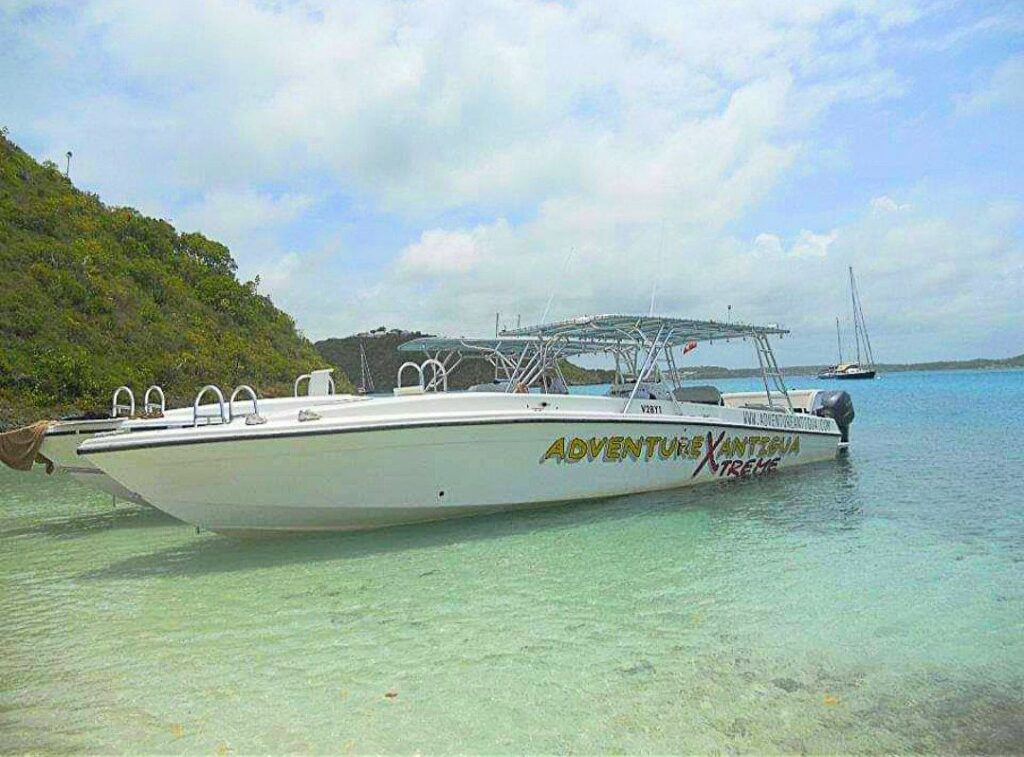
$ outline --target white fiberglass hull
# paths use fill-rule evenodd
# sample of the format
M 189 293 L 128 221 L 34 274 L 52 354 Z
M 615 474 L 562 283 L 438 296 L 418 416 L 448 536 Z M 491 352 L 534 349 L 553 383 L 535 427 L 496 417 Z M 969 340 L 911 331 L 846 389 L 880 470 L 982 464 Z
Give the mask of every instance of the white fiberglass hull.
M 493 394 L 493 403 L 518 403 L 519 413 L 502 408 L 488 414 L 471 412 L 417 413 L 361 425 L 356 423 L 260 430 L 240 429 L 233 437 L 217 428 L 191 438 L 159 439 L 134 445 L 85 445 L 81 452 L 124 486 L 140 493 L 153 505 L 182 520 L 219 532 L 298 530 L 353 530 L 677 487 L 734 477 L 756 475 L 835 457 L 840 435 L 832 419 L 802 416 L 800 428 L 770 427 L 780 414 L 712 408 L 720 418 L 673 417 L 667 414 L 673 403 L 644 402 L 647 410 L 626 415 L 592 411 L 620 401 L 598 398 L 561 399 L 563 412 L 540 411 L 537 401 Z M 573 403 L 591 411 L 563 417 Z M 741 423 L 741 418 L 765 417 L 764 426 Z M 661 404 L 665 415 L 646 415 Z M 375 400 L 381 406 L 395 404 L 396 400 Z M 463 404 L 485 402 L 479 395 Z
M 150 504 L 144 497 L 108 475 L 84 456 L 79 456 L 76 451 L 82 443 L 99 435 L 115 432 L 138 432 L 191 426 L 194 419 L 193 407 L 170 409 L 160 417 L 148 418 L 111 418 L 57 421 L 48 430 L 39 451 L 41 455 L 54 464 L 58 472 L 67 473 L 85 485 L 110 494 L 118 499 L 145 505 Z M 333 395 L 274 398 L 261 400 L 260 412 L 269 418 L 281 413 L 293 414 L 300 408 L 309 408 L 363 400 L 352 395 Z M 208 415 L 216 411 L 216 405 L 201 405 L 200 411 Z
M 47 432 L 39 451 L 42 456 L 54 463 L 58 472 L 67 473 L 80 482 L 90 487 L 110 494 L 116 498 L 140 504 L 147 504 L 143 498 L 128 489 L 95 466 L 87 459 L 76 455 L 77 448 L 83 441 L 101 433 L 108 433 L 116 430 L 124 423 L 124 419 L 101 419 L 99 420 L 69 421 L 58 422 Z

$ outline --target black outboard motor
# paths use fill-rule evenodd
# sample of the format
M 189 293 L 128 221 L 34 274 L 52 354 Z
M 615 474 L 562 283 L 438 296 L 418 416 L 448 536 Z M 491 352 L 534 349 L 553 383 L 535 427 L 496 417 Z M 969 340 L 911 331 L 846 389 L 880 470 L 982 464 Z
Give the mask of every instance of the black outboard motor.
M 850 426 L 855 416 L 852 399 L 846 391 L 839 390 L 827 391 L 818 391 L 813 400 L 810 413 L 822 417 L 829 417 L 835 420 L 840 430 L 842 443 L 848 443 Z

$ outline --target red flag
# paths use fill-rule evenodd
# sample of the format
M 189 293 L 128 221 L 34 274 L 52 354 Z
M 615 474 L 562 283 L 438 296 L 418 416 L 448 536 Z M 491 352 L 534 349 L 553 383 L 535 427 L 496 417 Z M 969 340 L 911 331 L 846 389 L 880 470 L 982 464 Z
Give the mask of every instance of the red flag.
M 697 348 L 698 344 L 696 341 L 689 341 L 685 346 L 682 354 L 684 355 L 696 348 Z

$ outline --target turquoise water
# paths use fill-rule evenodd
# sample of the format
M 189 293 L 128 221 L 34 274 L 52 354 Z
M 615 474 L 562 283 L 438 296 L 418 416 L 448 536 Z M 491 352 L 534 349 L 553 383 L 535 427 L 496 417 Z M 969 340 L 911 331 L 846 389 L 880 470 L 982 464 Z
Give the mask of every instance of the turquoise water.
M 244 542 L 195 531 L 155 511 L 112 502 L 66 478 L 0 470 L 0 744 L 3 751 L 316 752 L 1023 751 L 1024 745 L 1024 508 L 1022 504 L 1024 372 L 891 374 L 878 381 L 849 384 L 857 409 L 851 452 L 843 459 L 773 476 L 540 511 L 350 535 Z

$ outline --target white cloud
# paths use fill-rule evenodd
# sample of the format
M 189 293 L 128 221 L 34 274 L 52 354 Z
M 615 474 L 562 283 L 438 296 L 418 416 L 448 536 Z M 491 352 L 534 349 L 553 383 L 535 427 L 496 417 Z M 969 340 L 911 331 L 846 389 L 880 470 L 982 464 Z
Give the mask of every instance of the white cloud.
M 886 195 L 881 195 L 871 199 L 870 205 L 873 210 L 882 213 L 891 213 L 906 210 L 910 208 L 910 204 L 900 204 L 892 198 Z
M 469 203 L 528 203 L 578 191 L 594 177 L 620 182 L 667 157 L 660 181 L 688 173 L 716 177 L 723 161 L 742 171 L 745 156 L 757 150 L 792 149 L 773 136 L 797 115 L 805 119 L 836 101 L 883 95 L 892 88 L 885 69 L 855 44 L 836 46 L 827 32 L 832 19 L 851 16 L 862 21 L 861 38 L 895 22 L 892 12 L 853 2 L 736 6 L 647 2 L 625 13 L 615 4 L 490 3 L 260 4 L 219 0 L 158 5 L 112 0 L 94 0 L 64 29 L 52 23 L 36 40 L 67 36 L 59 50 L 81 49 L 79 61 L 58 60 L 64 74 L 72 64 L 125 92 L 118 103 L 103 102 L 88 86 L 74 96 L 73 111 L 109 140 L 116 172 L 118 145 L 143 140 L 151 171 L 203 193 L 212 174 L 222 186 L 242 187 L 286 180 L 301 171 L 325 172 L 337 184 L 371 195 L 384 206 L 402 212 L 429 212 Z M 44 125 L 59 144 L 73 139 L 74 123 L 63 118 Z M 697 134 L 700 151 L 686 143 L 692 132 L 720 120 L 721 136 Z M 56 58 L 40 40 L 33 50 L 43 64 Z M 791 82 L 797 72 L 815 84 L 795 92 Z M 125 133 L 145 123 L 145 135 Z M 720 167 L 704 170 L 708 159 Z
M 857 218 L 824 234 L 803 230 L 788 246 L 777 234 L 761 233 L 750 246 L 729 237 L 668 227 L 659 256 L 659 230 L 642 227 L 620 238 L 612 229 L 602 242 L 578 245 L 567 270 L 563 269 L 564 255 L 553 252 L 555 238 L 569 248 L 573 236 L 544 217 L 515 230 L 488 237 L 488 260 L 503 262 L 437 273 L 437 296 L 424 299 L 423 278 L 411 280 L 399 270 L 375 283 L 370 294 L 338 317 L 363 322 L 422 323 L 425 310 L 433 329 L 446 333 L 486 333 L 495 311 L 538 319 L 552 290 L 556 295 L 550 317 L 557 318 L 597 311 L 646 312 L 655 280 L 657 284 L 657 313 L 724 318 L 727 302 L 736 316 L 750 321 L 782 322 L 796 333 L 786 341 L 789 362 L 829 358 L 835 316 L 845 316 L 848 305 L 847 265 L 855 266 L 877 352 L 883 360 L 958 354 L 962 343 L 991 344 L 988 351 L 1021 352 L 1024 344 L 1000 346 L 990 341 L 1001 323 L 1024 320 L 1024 245 L 1015 231 L 1024 219 L 1024 208 L 1015 203 L 961 204 L 953 213 L 924 213 L 914 208 L 936 207 L 942 198 L 918 193 L 912 206 L 898 213 L 880 213 L 869 207 Z M 470 239 L 479 229 L 452 229 L 451 234 Z M 959 336 L 951 342 L 952 327 Z
M 763 253 L 782 256 L 783 252 L 782 242 L 779 236 L 767 233 L 761 233 L 755 238 L 754 243 L 755 249 Z
M 831 246 L 835 242 L 839 235 L 837 230 L 822 234 L 818 234 L 807 230 L 802 230 L 799 235 L 791 250 L 791 254 L 795 256 L 808 256 L 823 257 L 827 255 Z
M 481 263 L 485 255 L 490 241 L 494 236 L 507 234 L 508 228 L 505 221 L 501 220 L 489 227 L 481 226 L 469 231 L 448 231 L 441 229 L 434 229 L 423 232 L 419 241 L 404 248 L 399 256 L 398 265 L 399 269 L 413 276 L 432 275 L 444 275 L 454 273 L 466 273 Z
M 801 231 L 790 247 L 786 251 L 783 241 L 778 235 L 769 233 L 760 233 L 755 237 L 753 247 L 755 252 L 765 256 L 781 258 L 787 256 L 791 258 L 802 258 L 813 257 L 822 258 L 827 255 L 831 246 L 839 238 L 839 230 L 833 230 L 827 233 L 816 233 L 806 229 Z

